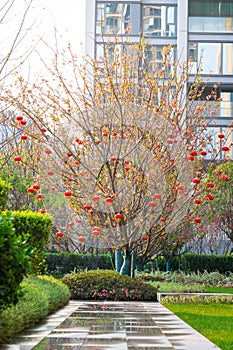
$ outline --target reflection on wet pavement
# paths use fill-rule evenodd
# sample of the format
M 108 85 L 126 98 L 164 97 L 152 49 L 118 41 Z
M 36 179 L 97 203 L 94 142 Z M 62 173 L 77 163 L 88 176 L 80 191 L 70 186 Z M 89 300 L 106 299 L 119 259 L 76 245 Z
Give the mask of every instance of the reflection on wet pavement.
M 11 345 L 0 347 L 0 349 L 9 350 L 84 350 L 122 350 L 129 349 L 150 350 L 154 349 L 161 350 L 183 349 L 192 350 L 209 350 L 218 348 L 178 318 L 163 306 L 158 303 L 134 302 L 83 302 L 72 302 L 63 310 L 49 317 L 46 324 L 28 331 L 25 335 L 17 338 Z

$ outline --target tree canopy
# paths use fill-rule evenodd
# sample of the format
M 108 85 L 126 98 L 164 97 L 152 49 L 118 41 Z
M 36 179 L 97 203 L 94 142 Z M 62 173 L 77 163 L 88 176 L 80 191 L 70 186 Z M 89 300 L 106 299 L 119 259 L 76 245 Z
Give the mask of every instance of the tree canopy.
M 193 201 L 200 191 L 199 185 L 205 179 L 208 166 L 206 160 L 208 155 L 213 161 L 221 151 L 228 158 L 230 147 L 226 145 L 213 149 L 212 136 L 207 130 L 208 122 L 218 108 L 217 85 L 212 86 L 207 97 L 203 99 L 206 84 L 198 72 L 191 82 L 189 72 L 192 62 L 181 63 L 174 60 L 172 47 L 164 47 L 162 51 L 163 60 L 157 65 L 148 63 L 147 51 L 148 46 L 142 41 L 136 44 L 121 42 L 116 37 L 114 51 L 109 50 L 110 43 L 104 44 L 104 56 L 96 61 L 86 57 L 82 66 L 70 47 L 62 53 L 55 52 L 53 65 L 43 61 L 48 71 L 47 76 L 32 84 L 19 75 L 15 77 L 14 86 L 6 88 L 0 101 L 14 110 L 15 116 L 11 120 L 11 124 L 17 131 L 18 146 L 14 150 L 13 158 L 18 167 L 29 167 L 34 170 L 32 185 L 31 196 L 43 201 L 49 188 L 53 187 L 55 191 L 62 191 L 70 206 L 74 208 L 73 221 L 78 231 L 76 242 L 81 238 L 87 242 L 92 237 L 92 245 L 98 239 L 103 247 L 115 249 L 135 250 L 139 256 L 153 256 L 166 247 L 173 245 L 179 235 L 174 235 L 175 229 L 187 221 L 195 225 L 201 223 L 201 218 L 197 217 Z M 33 182 L 41 184 L 39 192 L 33 187 Z M 25 146 L 31 144 L 31 151 L 25 151 Z

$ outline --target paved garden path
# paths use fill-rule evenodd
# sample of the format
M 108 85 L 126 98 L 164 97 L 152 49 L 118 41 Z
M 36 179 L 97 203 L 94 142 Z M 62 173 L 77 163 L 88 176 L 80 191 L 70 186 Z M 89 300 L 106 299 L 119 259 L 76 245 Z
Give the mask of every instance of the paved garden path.
M 143 302 L 111 302 L 103 301 L 95 302 L 71 301 L 68 305 L 56 313 L 49 316 L 44 323 L 37 327 L 32 328 L 22 335 L 13 340 L 11 344 L 0 347 L 1 350 L 84 350 L 124 350 L 128 349 L 132 350 L 136 349 L 141 350 L 172 350 L 176 349 L 191 350 L 209 350 L 220 349 L 181 320 L 166 308 L 159 303 Z

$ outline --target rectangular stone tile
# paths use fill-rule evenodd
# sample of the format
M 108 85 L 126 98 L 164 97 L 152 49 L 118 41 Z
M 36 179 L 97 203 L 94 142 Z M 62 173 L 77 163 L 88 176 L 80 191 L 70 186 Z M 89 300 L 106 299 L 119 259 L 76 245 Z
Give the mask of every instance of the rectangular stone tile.
M 71 339 L 77 340 L 84 339 L 87 337 L 88 333 L 75 333 L 71 332 L 69 333 L 52 333 L 47 336 L 47 338 L 60 339 L 62 339 L 68 343 L 70 342 L 70 338 Z
M 103 343 L 94 343 L 88 342 L 84 344 L 83 344 L 80 350 L 128 350 L 127 343 L 124 342 L 116 344 L 107 343 L 109 344 Z
M 88 334 L 87 336 L 87 340 L 91 339 L 95 339 L 95 340 L 99 339 L 103 340 L 107 339 L 116 340 L 120 339 L 124 340 L 126 338 L 126 334 L 124 332 L 120 333 L 118 333 L 112 332 L 114 333 L 97 334 Z

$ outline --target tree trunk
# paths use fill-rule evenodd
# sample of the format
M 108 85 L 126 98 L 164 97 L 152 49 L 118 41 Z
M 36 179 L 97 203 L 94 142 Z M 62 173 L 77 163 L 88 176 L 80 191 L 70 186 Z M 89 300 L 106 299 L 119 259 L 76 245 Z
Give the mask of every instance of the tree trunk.
M 134 249 L 131 253 L 131 269 L 130 274 L 131 278 L 134 278 L 135 277 L 135 273 L 136 259 L 136 252 Z
M 120 249 L 116 249 L 115 252 L 115 268 L 117 272 L 120 272 L 123 261 L 122 252 L 121 253 Z
M 122 275 L 128 275 L 132 278 L 134 278 L 134 274 L 136 262 L 136 251 L 127 249 L 126 249 L 123 254 L 119 249 L 116 249 L 115 252 L 115 267 L 116 271 L 120 273 Z
M 131 263 L 131 255 L 127 254 L 127 251 L 126 253 L 123 257 L 123 263 L 120 270 L 120 274 L 123 275 L 129 275 L 130 277 Z

